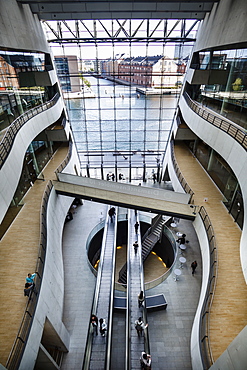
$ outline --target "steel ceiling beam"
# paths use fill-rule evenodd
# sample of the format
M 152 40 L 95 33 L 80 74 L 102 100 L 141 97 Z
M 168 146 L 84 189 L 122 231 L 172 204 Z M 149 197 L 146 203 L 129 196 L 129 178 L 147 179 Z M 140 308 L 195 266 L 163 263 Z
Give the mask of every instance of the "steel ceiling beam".
M 69 43 L 88 43 L 129 42 L 163 42 L 167 43 L 174 42 L 195 42 L 195 37 L 188 36 L 192 31 L 196 32 L 196 27 L 199 22 L 197 19 L 186 31 L 186 20 L 177 20 L 168 28 L 168 19 L 161 20 L 157 20 L 157 23 L 153 22 L 151 27 L 149 19 L 139 21 L 125 20 L 121 21 L 117 20 L 112 20 L 112 26 L 109 30 L 109 24 L 104 24 L 104 20 L 94 20 L 93 22 L 86 24 L 86 21 L 71 21 L 43 22 L 56 38 L 50 38 L 48 34 L 48 41 L 52 43 L 68 44 Z M 79 28 L 82 24 L 83 29 Z

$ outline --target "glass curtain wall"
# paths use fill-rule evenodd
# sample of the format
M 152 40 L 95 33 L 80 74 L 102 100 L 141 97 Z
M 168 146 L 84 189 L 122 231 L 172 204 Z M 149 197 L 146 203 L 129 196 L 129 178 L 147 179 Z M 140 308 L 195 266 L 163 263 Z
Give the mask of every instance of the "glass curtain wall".
M 0 50 L 0 132 L 7 127 L 19 116 L 26 111 L 48 100 L 47 93 L 45 87 L 39 86 L 36 85 L 34 74 L 36 72 L 42 72 L 46 70 L 45 53 L 33 53 L 14 51 L 6 51 Z
M 75 28 L 78 23 L 68 22 L 59 24 L 59 28 L 63 34 L 65 40 L 63 44 L 50 41 L 52 48 L 69 114 L 71 124 L 80 157 L 82 174 L 86 176 L 119 181 L 144 182 L 154 177 L 161 180 L 162 161 L 170 133 L 184 76 L 186 64 L 194 42 L 185 42 L 178 47 L 178 42 L 168 43 L 164 36 L 165 32 L 178 40 L 181 35 L 181 21 L 173 20 L 167 22 L 150 20 L 147 27 L 147 21 L 126 21 L 113 21 L 81 21 L 80 25 L 81 29 Z M 87 41 L 83 42 L 72 40 L 71 35 L 81 33 L 81 38 L 88 33 L 94 42 Z M 157 42 L 146 36 L 147 32 L 151 35 L 158 34 L 161 41 Z M 142 43 L 129 35 L 142 35 Z M 188 31 L 193 23 L 192 21 L 182 29 Z M 72 63 L 77 57 L 77 67 Z M 67 69 L 67 74 L 61 75 Z M 47 39 L 51 40 L 48 33 Z
M 231 214 L 242 230 L 243 225 L 244 213 L 242 194 L 237 179 L 229 166 L 221 156 L 209 146 L 204 142 L 199 139 L 195 143 L 190 141 L 189 146 L 195 156 L 199 161 L 217 186 L 223 195 L 223 203 Z
M 205 51 L 194 53 L 191 65 L 192 68 L 202 70 L 209 70 L 210 72 L 208 83 L 200 86 L 199 92 L 195 97 L 195 99 L 229 119 L 245 129 L 247 129 L 247 49 Z

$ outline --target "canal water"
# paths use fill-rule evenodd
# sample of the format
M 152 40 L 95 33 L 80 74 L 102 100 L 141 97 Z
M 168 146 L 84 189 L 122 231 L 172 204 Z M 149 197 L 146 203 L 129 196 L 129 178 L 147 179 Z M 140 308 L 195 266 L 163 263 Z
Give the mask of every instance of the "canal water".
M 146 96 L 137 92 L 135 87 L 118 84 L 101 78 L 88 77 L 93 92 L 96 97 L 83 99 L 67 99 L 67 105 L 72 128 L 80 157 L 82 174 L 100 178 L 104 172 L 104 176 L 111 171 L 122 170 L 126 177 L 141 179 L 145 170 L 148 176 L 157 171 L 157 166 L 162 164 L 163 154 L 165 150 L 175 112 L 177 105 L 178 95 L 164 95 Z M 99 170 L 102 165 L 103 170 Z

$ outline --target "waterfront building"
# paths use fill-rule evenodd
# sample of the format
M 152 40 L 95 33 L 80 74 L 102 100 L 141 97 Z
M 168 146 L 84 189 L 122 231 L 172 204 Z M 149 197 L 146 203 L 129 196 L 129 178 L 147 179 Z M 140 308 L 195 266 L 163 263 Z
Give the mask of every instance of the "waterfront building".
M 170 58 L 162 56 L 150 56 L 146 57 L 139 57 L 127 58 L 121 61 L 118 65 L 118 78 L 123 81 L 145 87 L 162 88 L 168 88 L 175 87 L 178 80 L 178 76 L 180 76 L 179 80 L 183 79 L 182 78 L 182 74 L 178 72 L 178 67 L 174 60 Z
M 81 80 L 79 76 L 78 63 L 78 59 L 76 55 L 58 55 L 54 57 L 54 59 L 55 63 L 62 90 L 66 92 L 77 92 L 81 90 Z

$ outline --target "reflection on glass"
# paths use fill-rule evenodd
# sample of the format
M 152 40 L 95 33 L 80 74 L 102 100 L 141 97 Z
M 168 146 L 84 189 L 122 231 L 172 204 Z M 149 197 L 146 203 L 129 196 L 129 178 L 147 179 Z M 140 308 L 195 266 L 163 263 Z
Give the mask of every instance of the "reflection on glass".
M 217 70 L 218 74 L 210 74 L 212 83 L 210 84 L 200 85 L 199 94 L 196 94 L 192 97 L 194 98 L 223 116 L 236 123 L 247 130 L 247 49 L 237 49 L 235 50 L 228 50 L 212 51 L 210 60 L 210 52 L 203 52 L 193 55 L 191 66 L 195 68 L 213 70 Z

